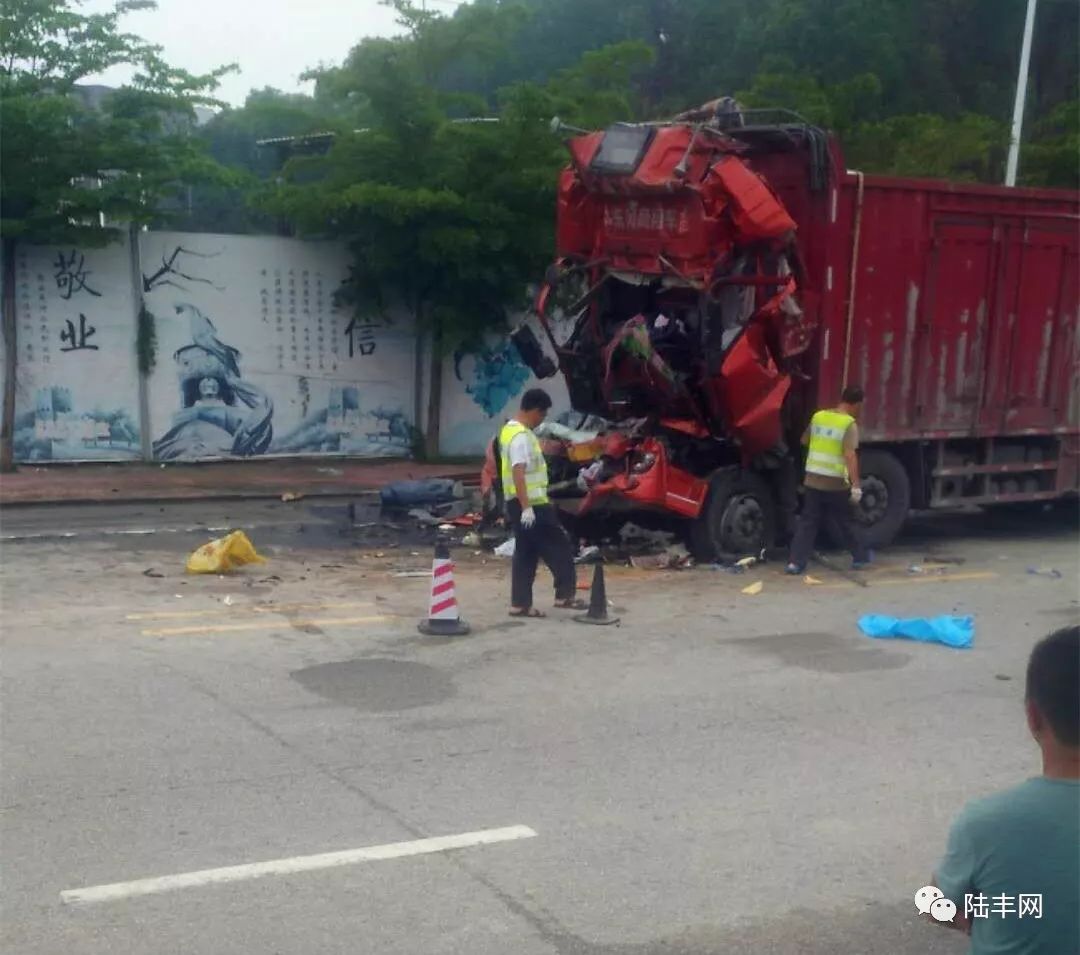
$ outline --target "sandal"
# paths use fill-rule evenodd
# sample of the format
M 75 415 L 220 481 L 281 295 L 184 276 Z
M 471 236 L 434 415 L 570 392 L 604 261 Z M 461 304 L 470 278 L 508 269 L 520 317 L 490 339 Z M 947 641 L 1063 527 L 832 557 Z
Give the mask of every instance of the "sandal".
M 544 618 L 546 615 L 541 611 L 533 606 L 528 608 L 519 610 L 513 609 L 509 611 L 509 617 Z
M 555 600 L 554 607 L 558 609 L 577 610 L 587 610 L 589 606 L 587 602 L 579 598 L 572 598 L 565 600 Z

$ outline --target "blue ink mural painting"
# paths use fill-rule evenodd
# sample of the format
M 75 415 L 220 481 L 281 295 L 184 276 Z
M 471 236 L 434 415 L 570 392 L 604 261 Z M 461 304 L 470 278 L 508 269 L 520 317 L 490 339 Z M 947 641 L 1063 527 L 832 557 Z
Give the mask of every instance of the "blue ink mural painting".
M 153 445 L 155 459 L 162 460 L 189 459 L 204 457 L 231 456 L 243 457 L 265 453 L 272 440 L 273 404 L 267 394 L 241 376 L 239 350 L 221 341 L 211 320 L 194 305 L 183 303 L 175 306 L 176 314 L 187 318 L 192 342 L 177 350 L 173 357 L 178 369 L 181 408 L 173 417 L 172 427 Z
M 484 345 L 470 354 L 474 361 L 471 379 L 466 381 L 462 374 L 462 365 L 467 353 L 460 351 L 454 354 L 454 367 L 456 380 L 465 383 L 465 391 L 489 418 L 500 412 L 512 398 L 519 394 L 530 377 L 530 371 L 521 359 L 516 348 L 507 337 L 494 347 Z

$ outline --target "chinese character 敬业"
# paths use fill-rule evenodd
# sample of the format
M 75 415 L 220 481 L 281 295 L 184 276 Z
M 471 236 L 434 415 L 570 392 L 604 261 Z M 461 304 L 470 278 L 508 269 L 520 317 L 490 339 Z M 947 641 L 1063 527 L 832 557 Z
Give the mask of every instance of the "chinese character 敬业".
M 62 353 L 77 350 L 99 350 L 97 345 L 88 344 L 87 340 L 96 333 L 96 328 L 88 324 L 85 314 L 80 313 L 78 329 L 72 320 L 66 320 L 67 329 L 60 332 L 60 341 L 68 343 L 68 347 L 61 348 Z
M 1042 919 L 1042 906 L 1043 898 L 1041 893 L 1037 894 L 1029 894 L 1021 893 L 1019 896 L 1019 905 L 1018 912 L 1020 919 L 1027 915 L 1038 919 Z
M 964 895 L 964 914 L 966 918 L 989 918 L 989 902 L 986 896 L 981 893 L 974 895 L 969 893 Z
M 69 257 L 65 258 L 64 253 L 59 251 L 54 264 L 56 268 L 55 281 L 61 295 L 65 300 L 69 300 L 77 291 L 84 291 L 95 297 L 101 297 L 100 293 L 92 288 L 87 283 L 87 279 L 91 272 L 85 268 L 85 256 L 73 249 Z

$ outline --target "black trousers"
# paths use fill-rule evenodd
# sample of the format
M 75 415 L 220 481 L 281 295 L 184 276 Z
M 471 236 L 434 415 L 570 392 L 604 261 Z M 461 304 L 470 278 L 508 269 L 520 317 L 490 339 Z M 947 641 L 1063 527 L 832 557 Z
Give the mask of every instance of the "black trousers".
M 576 578 L 573 549 L 570 539 L 559 521 L 555 508 L 551 504 L 535 506 L 536 522 L 530 529 L 520 524 L 521 508 L 518 500 L 509 500 L 507 504 L 507 515 L 515 536 L 515 550 L 512 562 L 512 589 L 511 602 L 514 607 L 527 608 L 533 606 L 533 588 L 539 561 L 543 560 L 553 575 L 556 600 L 573 600 L 576 595 Z
M 860 528 L 856 524 L 849 491 L 823 491 L 806 487 L 802 511 L 799 517 L 789 559 L 792 564 L 802 567 L 807 563 L 812 553 L 821 524 L 825 522 L 834 536 L 851 552 L 855 561 L 867 561 L 869 556 Z

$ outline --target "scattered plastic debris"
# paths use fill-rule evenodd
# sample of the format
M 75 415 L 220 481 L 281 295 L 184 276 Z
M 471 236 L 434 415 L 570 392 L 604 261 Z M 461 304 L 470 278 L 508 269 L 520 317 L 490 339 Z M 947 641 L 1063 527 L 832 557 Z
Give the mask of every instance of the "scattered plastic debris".
M 227 535 L 204 544 L 191 554 L 187 562 L 186 568 L 189 573 L 205 574 L 209 573 L 218 574 L 252 563 L 265 563 L 265 559 L 258 554 L 251 542 L 243 531 L 235 531 Z
M 462 539 L 462 545 L 473 548 L 481 546 L 482 542 L 480 535 L 474 531 L 465 535 Z
M 630 557 L 630 563 L 634 568 L 651 570 L 672 569 L 681 569 L 691 566 L 693 562 L 691 556 L 683 545 L 674 545 L 667 548 L 664 552 L 656 554 L 635 555 Z
M 955 648 L 970 648 L 974 637 L 974 618 L 970 616 L 953 616 L 945 615 L 936 617 L 898 618 L 886 615 L 865 615 L 858 620 L 858 627 L 868 636 L 878 638 L 905 638 L 923 642 L 936 642 Z
M 1061 579 L 1062 575 L 1060 571 L 1055 568 L 1045 567 L 1027 567 L 1027 573 L 1031 575 L 1044 576 L 1053 579 Z
M 303 499 L 304 495 L 300 492 L 290 491 L 291 492 L 286 492 L 281 495 L 281 501 L 286 503 L 298 501 Z
M 907 569 L 908 575 L 944 575 L 948 569 L 944 566 L 928 567 L 923 564 L 910 564 Z
M 225 606 L 233 606 L 233 599 L 231 595 L 226 595 L 222 601 Z
M 761 593 L 764 585 L 762 581 L 757 581 L 740 590 L 743 595 L 756 595 Z
M 438 517 L 425 510 L 419 508 L 415 508 L 408 511 L 408 516 L 413 518 L 421 524 L 427 526 L 438 526 L 444 523 L 442 518 Z
M 758 557 L 754 556 L 747 556 L 735 561 L 735 566 L 742 568 L 749 568 L 758 562 Z
M 599 547 L 595 545 L 591 545 L 582 547 L 573 561 L 577 564 L 588 563 L 599 558 L 601 553 Z
M 819 579 L 810 575 L 806 575 L 803 579 L 803 582 L 808 585 L 819 585 L 824 583 Z
M 501 544 L 494 549 L 494 554 L 500 557 L 507 558 L 512 558 L 515 551 L 515 538 L 511 537 L 506 541 Z

